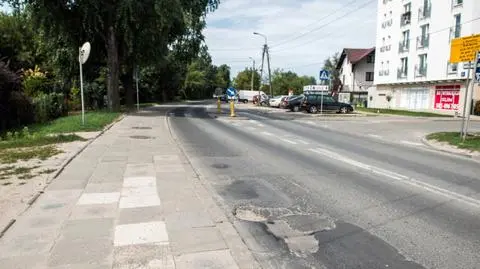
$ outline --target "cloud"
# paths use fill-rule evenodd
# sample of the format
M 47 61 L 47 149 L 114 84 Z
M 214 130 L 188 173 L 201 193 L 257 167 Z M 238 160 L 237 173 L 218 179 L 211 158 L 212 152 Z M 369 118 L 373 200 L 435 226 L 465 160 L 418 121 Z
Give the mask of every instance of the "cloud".
M 232 68 L 232 76 L 252 64 L 248 57 L 254 57 L 258 66 L 261 61 L 261 51 L 264 41 L 262 37 L 253 35 L 253 31 L 267 35 L 271 54 L 271 63 L 272 69 L 281 68 L 294 71 L 299 74 L 316 76 L 324 60 L 336 52 L 340 52 L 345 47 L 372 47 L 375 43 L 376 19 L 377 15 L 376 0 L 283 0 L 224 0 L 216 11 L 207 15 L 207 27 L 204 31 L 206 41 L 215 64 L 229 64 Z

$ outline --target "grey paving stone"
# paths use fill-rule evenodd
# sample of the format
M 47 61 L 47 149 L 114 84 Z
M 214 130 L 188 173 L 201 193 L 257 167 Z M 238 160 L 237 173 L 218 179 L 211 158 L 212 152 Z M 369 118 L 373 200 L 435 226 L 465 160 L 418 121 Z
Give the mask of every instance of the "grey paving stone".
M 108 263 L 99 264 L 95 263 L 93 264 L 70 264 L 52 267 L 48 267 L 48 269 L 111 269 L 112 267 L 112 265 Z
M 215 223 L 211 219 L 209 213 L 205 211 L 194 211 L 190 212 L 177 212 L 168 214 L 165 216 L 165 220 L 168 230 L 179 230 L 192 228 L 209 227 L 214 227 Z
M 126 162 L 128 159 L 128 157 L 126 153 L 123 155 L 108 155 L 101 157 L 101 162 L 117 162 L 122 161 Z
M 202 269 L 206 268 L 213 269 L 237 269 L 239 268 L 235 262 L 229 250 L 220 250 L 216 251 L 213 251 L 194 253 L 179 256 L 175 258 L 176 265 L 176 269 Z
M 166 164 L 158 163 L 159 162 L 155 163 L 155 168 L 156 172 L 166 172 L 171 173 L 186 172 L 185 168 L 183 164 Z
M 0 258 L 0 268 L 11 269 L 47 269 L 46 262 L 47 264 L 46 259 L 47 261 L 46 255 L 21 255 L 23 256 L 19 256 L 4 258 Z
M 153 156 L 152 156 L 149 154 L 133 153 L 128 156 L 128 163 L 153 163 Z
M 146 222 L 157 221 L 164 221 L 165 219 L 163 214 L 163 210 L 161 206 L 153 206 L 151 207 L 144 207 L 136 208 L 120 209 L 117 224 L 126 224 Z
M 103 162 L 98 164 L 95 170 L 92 174 L 90 181 L 90 183 L 94 183 L 113 182 L 123 181 L 123 176 L 126 166 L 126 162 L 122 161 L 115 162 Z
M 44 230 L 36 233 L 32 233 L 31 231 L 25 231 L 26 234 L 10 233 L 6 233 L 0 241 L 0 258 L 6 258 L 16 256 L 32 256 L 40 254 L 47 254 L 51 248 L 55 239 L 57 235 L 56 231 L 48 230 Z
M 76 220 L 71 220 L 66 222 L 64 227 L 61 233 L 61 238 L 65 239 L 76 240 L 75 239 L 97 241 L 94 239 L 100 239 L 112 237 L 114 228 L 114 218 L 106 218 L 104 219 L 98 219 Z
M 214 227 L 194 228 L 178 230 L 172 230 L 167 227 L 169 235 L 171 246 L 172 251 L 175 255 L 188 253 L 215 250 L 226 249 L 226 245 L 218 230 Z
M 111 204 L 107 204 L 87 205 L 77 205 L 74 207 L 70 217 L 71 220 L 92 219 L 99 218 L 115 218 L 117 215 L 118 203 Z
M 199 199 L 195 197 L 193 192 L 185 192 L 181 193 L 177 193 L 177 196 L 174 195 L 174 193 L 167 196 L 163 195 L 164 196 L 160 195 L 160 200 L 161 198 L 164 213 L 167 214 L 175 212 L 198 211 L 205 209 L 202 203 Z M 187 195 L 190 194 L 190 196 Z
M 117 192 L 121 192 L 122 189 L 123 181 L 117 181 L 113 182 L 109 182 L 97 183 L 90 182 L 86 187 L 84 192 L 87 193 L 100 193 Z
M 155 175 L 154 167 L 152 163 L 140 163 L 138 164 L 127 164 L 124 175 L 124 177 L 144 177 L 148 176 L 150 177 L 154 177 Z
M 67 180 L 66 181 L 65 176 L 60 178 L 60 177 L 55 179 L 48 187 L 49 190 L 63 190 L 78 189 L 82 189 L 87 185 L 88 179 L 89 178 L 87 178 L 80 180 Z
M 110 264 L 113 257 L 113 240 L 107 238 L 100 240 L 77 240 L 73 241 L 70 239 L 63 238 L 58 241 L 54 247 L 48 260 L 48 264 L 50 267 L 63 266 L 73 264 Z
M 174 260 L 168 245 L 143 244 L 145 245 L 137 245 L 118 247 L 114 248 L 114 258 L 113 269 L 135 269 L 140 268 L 163 269 L 175 269 Z

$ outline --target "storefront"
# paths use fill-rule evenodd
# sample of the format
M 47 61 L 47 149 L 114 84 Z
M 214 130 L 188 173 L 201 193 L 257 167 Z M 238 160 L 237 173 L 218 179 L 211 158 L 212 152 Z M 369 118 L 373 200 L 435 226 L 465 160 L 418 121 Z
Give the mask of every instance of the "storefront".
M 413 88 L 411 89 L 401 89 L 399 92 L 399 103 L 397 103 L 399 108 L 407 109 L 412 110 L 425 110 L 429 109 L 429 102 L 430 90 L 426 88 Z

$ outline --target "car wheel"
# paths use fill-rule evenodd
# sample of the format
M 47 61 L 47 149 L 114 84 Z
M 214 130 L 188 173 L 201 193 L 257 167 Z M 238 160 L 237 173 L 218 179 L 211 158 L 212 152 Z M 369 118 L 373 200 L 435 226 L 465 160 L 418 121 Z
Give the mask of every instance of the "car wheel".
M 340 113 L 344 114 L 348 113 L 348 108 L 346 107 L 341 107 L 340 109 Z
M 317 113 L 318 111 L 317 107 L 314 105 L 313 105 L 309 107 L 309 112 L 313 114 Z
M 294 112 L 299 112 L 300 109 L 299 106 L 294 106 L 292 110 Z
M 244 100 L 243 103 L 246 104 L 248 103 L 248 100 Z

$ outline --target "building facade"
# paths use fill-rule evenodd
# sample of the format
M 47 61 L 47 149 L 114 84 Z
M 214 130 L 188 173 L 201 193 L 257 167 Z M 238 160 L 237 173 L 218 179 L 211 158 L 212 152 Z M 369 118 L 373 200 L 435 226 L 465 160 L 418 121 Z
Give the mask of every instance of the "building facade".
M 439 112 L 453 113 L 462 111 L 468 74 L 468 63 L 454 64 L 449 64 L 451 39 L 480 34 L 480 0 L 444 0 L 440 1 L 426 0 L 379 0 L 378 7 L 375 67 L 375 89 L 369 92 L 369 106 L 383 108 L 387 107 L 392 108 L 418 110 L 433 110 Z M 477 88 L 474 98 L 480 99 Z
M 339 98 L 342 102 L 353 103 L 358 104 L 358 103 L 362 104 L 368 99 L 368 92 L 373 85 L 375 73 L 374 74 L 375 56 L 375 48 L 360 49 L 346 48 L 341 53 L 338 64 L 336 68 L 338 70 L 340 85 L 338 92 Z

